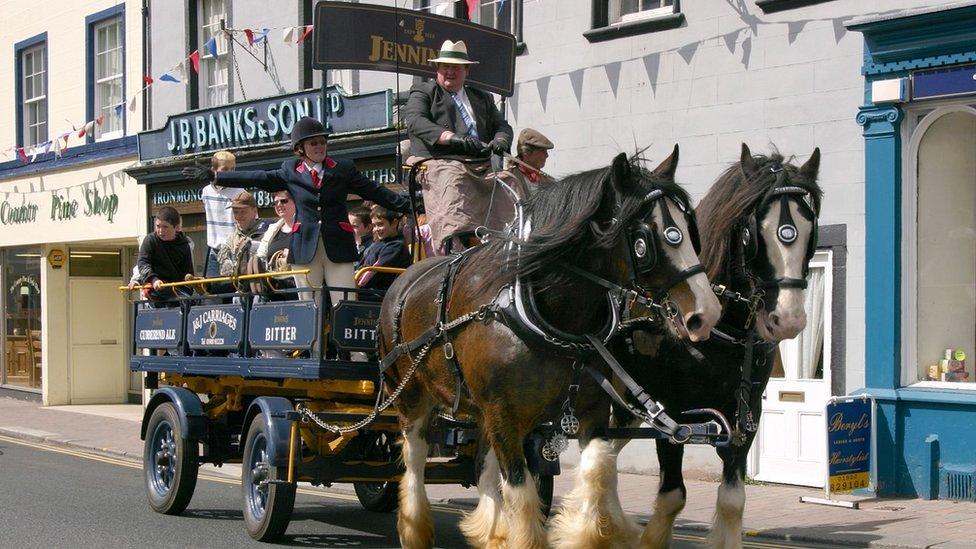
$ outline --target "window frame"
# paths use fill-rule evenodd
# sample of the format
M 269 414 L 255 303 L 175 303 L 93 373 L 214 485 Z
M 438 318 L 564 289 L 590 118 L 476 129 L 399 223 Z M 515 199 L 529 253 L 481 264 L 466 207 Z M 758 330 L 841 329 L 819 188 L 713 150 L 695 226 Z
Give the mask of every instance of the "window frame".
M 516 55 L 523 55 L 528 50 L 525 42 L 523 33 L 524 21 L 524 11 L 523 0 L 507 0 L 506 4 L 510 6 L 511 28 L 507 31 L 515 36 L 516 42 Z M 455 0 L 455 17 L 470 21 L 467 10 L 466 3 Z M 488 5 L 496 6 L 499 0 L 479 0 L 479 15 L 478 20 L 480 25 L 480 10 L 485 8 Z M 430 1 L 422 1 L 418 9 L 426 9 L 430 7 Z M 499 30 L 497 26 L 490 27 Z M 497 10 L 495 14 L 497 19 Z
M 50 134 L 50 118 L 49 85 L 48 40 L 45 32 L 24 40 L 15 44 L 14 48 L 15 62 L 15 140 L 17 146 L 27 148 L 49 140 Z M 44 64 L 43 81 L 43 94 L 45 121 L 45 128 L 43 136 L 39 136 L 36 143 L 28 143 L 26 139 L 28 135 L 26 124 L 26 102 L 24 96 L 24 54 L 33 50 L 42 50 L 41 58 Z
M 234 99 L 233 95 L 230 51 L 231 45 L 230 40 L 225 38 L 223 41 L 225 48 L 222 53 L 220 47 L 222 42 L 219 37 L 219 30 L 211 35 L 207 34 L 209 29 L 220 23 L 208 23 L 205 10 L 208 3 L 220 1 L 223 5 L 223 19 L 227 27 L 231 27 L 230 0 L 196 0 L 194 10 L 197 24 L 190 27 L 195 29 L 196 48 L 200 56 L 200 72 L 197 78 L 196 94 L 198 98 L 197 108 L 206 108 L 223 106 L 233 103 Z M 226 87 L 226 101 L 222 103 L 212 103 L 210 99 L 211 88 L 217 88 L 211 84 L 208 72 L 212 66 L 219 68 L 221 62 L 226 63 L 226 81 L 221 85 Z M 215 60 L 204 47 L 210 36 L 217 38 L 217 56 Z
M 591 0 L 591 29 L 582 34 L 590 42 L 599 42 L 677 28 L 684 24 L 685 19 L 680 7 L 680 0 L 673 0 L 670 12 L 664 7 L 645 10 L 649 14 L 630 18 L 631 20 L 614 23 L 609 23 L 609 6 L 610 0 Z
M 109 23 L 113 20 L 118 20 L 119 46 L 121 53 L 120 73 L 121 87 L 120 104 L 125 105 L 126 99 L 126 59 L 125 4 L 120 4 L 85 17 L 86 47 L 86 114 L 85 123 L 96 119 L 100 113 L 97 104 L 97 81 L 96 76 L 97 50 L 97 38 L 96 33 L 99 27 Z M 94 126 L 94 131 L 86 134 L 86 143 L 90 143 L 121 138 L 126 135 L 128 109 L 123 107 L 119 130 L 102 134 L 98 125 Z M 106 117 L 115 115 L 110 112 Z

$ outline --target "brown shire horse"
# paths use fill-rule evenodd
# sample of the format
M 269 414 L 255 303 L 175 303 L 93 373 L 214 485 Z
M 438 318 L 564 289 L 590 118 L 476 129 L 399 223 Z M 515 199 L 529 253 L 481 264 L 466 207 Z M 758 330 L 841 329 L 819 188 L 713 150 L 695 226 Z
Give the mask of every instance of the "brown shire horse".
M 385 380 L 400 415 L 405 472 L 400 483 L 398 530 L 403 548 L 430 548 L 434 541 L 430 507 L 424 487 L 424 468 L 428 451 L 425 428 L 435 410 L 451 411 L 459 388 L 447 358 L 454 354 L 465 382 L 455 416 L 476 421 L 490 450 L 480 470 L 478 508 L 462 520 L 462 529 L 471 545 L 534 548 L 548 545 L 539 498 L 522 448 L 526 436 L 542 421 L 557 420 L 573 379 L 574 350 L 549 345 L 545 339 L 522 337 L 508 327 L 513 320 L 499 312 L 517 279 L 523 281 L 540 317 L 564 338 L 601 333 L 610 323 L 613 306 L 606 290 L 589 279 L 568 273 L 568 264 L 620 286 L 659 289 L 679 315 L 674 328 L 693 341 L 706 337 L 718 318 L 719 304 L 700 269 L 690 238 L 680 238 L 673 227 L 690 236 L 687 194 L 673 182 L 678 149 L 652 173 L 635 160 L 619 154 L 610 167 L 580 173 L 540 189 L 524 206 L 526 224 L 517 243 L 501 238 L 467 252 L 449 289 L 441 288 L 453 257 L 432 258 L 416 264 L 399 276 L 384 297 L 379 324 L 379 351 L 385 358 L 396 346 L 414 340 L 438 323 L 440 304 L 447 306 L 445 324 L 467 321 L 451 330 L 449 347 L 442 337 L 397 359 L 385 372 Z M 595 428 L 608 425 L 609 399 L 591 379 L 582 379 L 575 400 L 575 412 L 580 421 L 580 440 L 584 445 Z M 636 231 L 642 234 L 640 254 L 629 255 Z M 646 268 L 636 269 L 633 261 L 640 259 Z M 670 236 L 661 235 L 666 220 Z M 648 266 L 647 259 L 656 259 L 656 266 Z
M 711 407 L 734 419 L 733 445 L 716 449 L 723 463 L 722 482 L 719 487 L 714 521 L 709 538 L 710 547 L 741 548 L 741 524 L 745 501 L 744 482 L 746 460 L 761 413 L 762 395 L 769 378 L 779 340 L 795 338 L 807 324 L 803 306 L 808 264 L 816 248 L 816 234 L 822 191 L 816 182 L 821 157 L 818 148 L 800 168 L 785 162 L 781 155 L 755 156 L 743 143 L 740 162 L 725 170 L 696 209 L 702 232 L 702 258 L 710 280 L 729 289 L 723 297 L 722 318 L 708 341 L 678 346 L 666 337 L 658 348 L 646 347 L 640 355 L 642 334 L 633 335 L 637 354 L 619 353 L 628 371 L 671 412 Z M 659 441 L 656 446 L 660 469 L 660 485 L 652 516 L 641 538 L 641 547 L 662 548 L 669 546 L 675 518 L 685 505 L 686 491 L 682 477 L 683 446 Z M 752 348 L 744 341 L 754 339 Z

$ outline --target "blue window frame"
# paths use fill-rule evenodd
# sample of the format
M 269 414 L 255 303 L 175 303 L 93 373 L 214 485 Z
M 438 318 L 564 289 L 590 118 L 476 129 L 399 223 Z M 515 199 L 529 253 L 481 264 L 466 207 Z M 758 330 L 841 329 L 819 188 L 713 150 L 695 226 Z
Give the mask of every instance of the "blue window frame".
M 45 32 L 15 44 L 15 103 L 16 117 L 15 140 L 18 145 L 28 147 L 48 140 L 48 124 L 47 33 Z
M 86 122 L 103 116 L 101 125 L 95 124 L 94 131 L 86 135 L 88 142 L 101 139 L 122 137 L 125 133 L 127 110 L 125 106 L 125 18 L 124 3 L 90 15 L 85 18 L 86 48 Z

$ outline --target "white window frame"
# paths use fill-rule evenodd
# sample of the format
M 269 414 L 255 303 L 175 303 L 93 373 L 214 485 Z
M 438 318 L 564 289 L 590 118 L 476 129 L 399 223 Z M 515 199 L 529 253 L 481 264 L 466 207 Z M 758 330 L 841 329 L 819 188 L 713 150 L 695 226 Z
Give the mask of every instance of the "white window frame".
M 976 391 L 976 382 L 964 383 L 920 380 L 917 344 L 918 333 L 917 270 L 918 252 L 917 248 L 918 228 L 918 153 L 921 142 L 929 127 L 944 115 L 960 112 L 976 115 L 976 103 L 950 100 L 927 102 L 921 105 L 911 105 L 905 107 L 905 120 L 902 126 L 902 143 L 905 143 L 902 158 L 902 188 L 901 209 L 902 213 L 901 278 L 901 383 L 902 387 L 963 390 Z M 973 356 L 966 360 L 976 360 Z
M 201 66 L 199 84 L 201 108 L 226 105 L 233 101 L 231 82 L 231 76 L 229 54 L 229 42 L 225 33 L 221 32 L 220 19 L 224 20 L 226 25 L 231 26 L 227 11 L 229 0 L 199 0 L 197 4 L 198 8 L 199 33 L 198 38 L 198 50 L 200 54 Z M 214 58 L 205 46 L 211 37 L 215 37 L 218 55 Z M 220 11 L 215 10 L 219 3 Z
M 95 140 L 99 141 L 118 138 L 124 136 L 125 132 L 123 120 L 115 115 L 116 108 L 125 103 L 124 92 L 124 67 L 122 25 L 122 19 L 120 15 L 99 22 L 93 25 L 92 31 L 93 71 L 93 106 L 96 119 L 100 114 L 105 117 L 102 125 L 95 125 Z M 99 32 L 111 26 L 115 27 L 117 40 L 114 48 L 99 52 Z M 117 73 L 98 78 L 100 59 L 114 54 L 118 55 Z M 100 91 L 100 85 L 111 84 L 116 80 L 118 84 L 119 94 L 118 101 L 113 103 L 105 103 L 106 99 Z M 118 123 L 118 127 L 110 131 L 103 131 L 107 127 Z
M 23 142 L 21 146 L 25 147 L 34 146 L 47 140 L 48 132 L 47 75 L 46 56 L 46 42 L 19 51 L 21 67 L 21 81 L 17 84 L 21 86 L 22 96 L 21 110 L 23 125 Z M 41 94 L 33 97 L 29 95 L 28 82 L 32 78 L 41 78 Z M 38 65 L 33 60 L 39 60 L 42 70 L 28 73 L 27 59 L 29 55 L 32 59 L 31 70 Z M 33 124 L 29 113 L 32 108 L 36 108 L 38 115 Z M 35 136 L 32 140 L 32 127 L 35 131 Z M 37 131 L 42 125 L 44 128 L 43 132 Z M 43 121 L 40 121 L 40 113 L 43 113 Z
M 488 26 L 492 28 L 499 29 L 498 24 L 498 12 L 499 0 L 479 0 L 480 4 L 479 10 L 476 14 L 477 20 L 473 21 L 480 24 Z M 521 0 L 508 0 L 506 3 L 509 11 L 510 27 L 504 31 L 515 34 L 517 25 L 516 18 L 516 10 L 513 2 L 521 2 Z M 491 24 L 489 25 L 483 21 L 482 12 L 489 8 L 491 15 Z
M 615 9 L 614 4 L 619 5 L 620 0 L 608 0 L 607 16 L 608 24 L 612 25 L 629 23 L 633 22 L 646 20 L 668 15 L 675 13 L 674 0 L 638 0 L 643 4 L 658 4 L 658 7 L 651 7 L 639 10 L 635 12 L 621 15 L 616 19 L 614 13 Z

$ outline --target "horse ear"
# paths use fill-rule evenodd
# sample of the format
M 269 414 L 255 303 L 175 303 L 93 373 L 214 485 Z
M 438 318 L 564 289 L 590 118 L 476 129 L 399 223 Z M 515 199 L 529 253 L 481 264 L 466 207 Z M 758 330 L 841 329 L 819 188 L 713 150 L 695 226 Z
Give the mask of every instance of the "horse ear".
M 673 182 L 678 163 L 679 153 L 679 145 L 675 143 L 672 154 L 664 160 L 658 167 L 653 170 L 654 174 Z
M 743 142 L 741 148 L 740 164 L 743 170 L 748 173 L 754 172 L 758 167 L 756 164 L 749 147 Z
M 611 167 L 611 182 L 615 190 L 620 194 L 624 194 L 626 190 L 631 184 L 631 165 L 626 153 L 620 153 L 613 159 Z
M 815 181 L 818 175 L 820 159 L 820 150 L 818 146 L 813 152 L 809 160 L 800 167 L 800 174 L 812 181 Z

